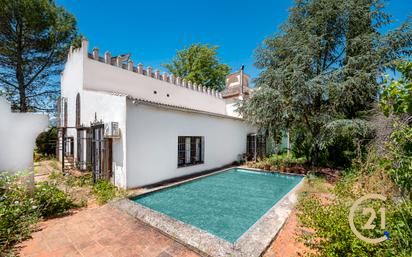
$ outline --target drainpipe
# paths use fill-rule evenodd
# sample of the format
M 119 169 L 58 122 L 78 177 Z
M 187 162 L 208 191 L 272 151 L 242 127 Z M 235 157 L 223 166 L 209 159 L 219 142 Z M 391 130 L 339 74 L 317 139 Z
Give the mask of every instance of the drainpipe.
M 62 134 L 61 132 L 62 140 L 62 172 L 65 176 L 66 175 L 65 172 L 65 162 L 64 164 L 65 158 L 64 159 L 65 155 L 65 128 L 62 128 Z

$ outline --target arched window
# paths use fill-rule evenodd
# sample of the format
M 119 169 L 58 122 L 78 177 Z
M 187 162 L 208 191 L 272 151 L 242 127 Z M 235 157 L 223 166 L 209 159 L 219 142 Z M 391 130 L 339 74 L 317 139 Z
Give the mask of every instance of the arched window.
M 80 94 L 78 93 L 76 97 L 76 116 L 75 121 L 76 127 L 80 127 Z

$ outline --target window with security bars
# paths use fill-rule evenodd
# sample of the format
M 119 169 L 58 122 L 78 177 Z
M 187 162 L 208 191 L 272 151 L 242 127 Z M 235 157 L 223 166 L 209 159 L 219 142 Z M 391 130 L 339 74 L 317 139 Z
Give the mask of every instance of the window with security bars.
M 204 162 L 204 137 L 194 136 L 178 136 L 178 167 L 183 167 L 191 165 L 200 164 Z

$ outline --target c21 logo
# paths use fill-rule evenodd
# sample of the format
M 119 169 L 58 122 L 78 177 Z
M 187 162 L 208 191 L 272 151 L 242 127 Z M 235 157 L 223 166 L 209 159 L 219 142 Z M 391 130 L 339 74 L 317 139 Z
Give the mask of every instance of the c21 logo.
M 352 231 L 358 238 L 366 242 L 376 244 L 384 241 L 389 239 L 389 232 L 385 231 L 384 236 L 377 238 L 370 238 L 366 237 L 359 232 L 355 226 L 354 221 L 355 213 L 361 204 L 363 202 L 367 200 L 378 200 L 385 201 L 386 197 L 382 195 L 378 194 L 368 194 L 356 200 L 350 209 L 349 218 L 349 224 Z M 369 215 L 369 219 L 367 221 L 361 228 L 366 229 L 370 230 L 373 229 L 377 226 L 372 224 L 377 217 L 375 210 L 373 208 L 365 207 L 362 212 L 365 215 Z M 386 225 L 385 222 L 385 208 L 381 207 L 378 211 L 380 214 L 380 227 L 383 231 Z

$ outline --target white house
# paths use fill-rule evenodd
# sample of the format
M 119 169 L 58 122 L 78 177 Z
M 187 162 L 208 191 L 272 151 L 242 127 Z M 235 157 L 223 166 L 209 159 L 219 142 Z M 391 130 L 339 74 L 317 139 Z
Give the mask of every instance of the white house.
M 248 86 L 249 76 L 242 75 L 245 87 L 240 89 L 240 72 L 228 76 L 228 87 L 221 93 L 186 81 L 179 78 L 139 64 L 135 65 L 126 55 L 112 57 L 109 51 L 100 56 L 98 48 L 94 48 L 90 54 L 88 50 L 88 41 L 84 38 L 80 49 L 70 49 L 67 62 L 61 76 L 61 99 L 59 104 L 60 116 L 60 141 L 65 143 L 61 144 L 60 159 L 64 151 L 67 160 L 72 160 L 80 170 L 91 169 L 97 177 L 110 178 L 118 187 L 131 188 L 147 185 L 195 173 L 218 168 L 238 160 L 247 151 L 247 135 L 255 133 L 255 129 L 247 125 L 244 121 L 234 110 L 234 101 L 248 95 L 250 91 Z

